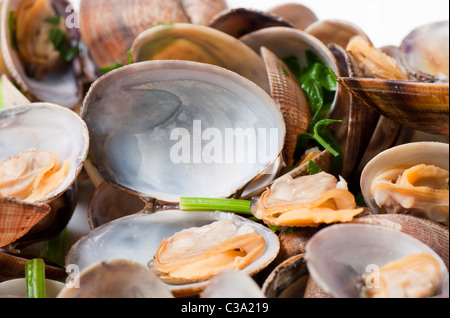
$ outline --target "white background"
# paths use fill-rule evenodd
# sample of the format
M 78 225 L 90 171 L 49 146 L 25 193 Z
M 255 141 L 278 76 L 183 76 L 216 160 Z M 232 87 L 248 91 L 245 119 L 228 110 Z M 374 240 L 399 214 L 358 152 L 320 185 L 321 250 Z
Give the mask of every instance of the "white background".
M 358 25 L 368 35 L 375 46 L 379 47 L 387 45 L 399 45 L 404 37 L 415 28 L 421 25 L 433 22 L 449 19 L 449 0 L 284 0 L 227 0 L 229 8 L 237 8 L 241 7 L 245 8 L 263 10 L 268 10 L 276 6 L 287 3 L 300 3 L 310 8 L 317 16 L 320 20 L 331 19 L 341 19 L 350 21 Z M 70 0 L 75 4 L 80 0 Z
M 449 19 L 449 0 L 347 0 L 289 0 L 285 1 L 279 0 L 226 0 L 230 7 L 241 7 L 268 10 L 276 6 L 286 3 L 300 3 L 310 8 L 317 16 L 320 20 L 329 19 L 342 19 L 350 21 L 358 25 L 370 38 L 377 48 L 386 45 L 399 45 L 404 37 L 417 26 L 433 22 Z

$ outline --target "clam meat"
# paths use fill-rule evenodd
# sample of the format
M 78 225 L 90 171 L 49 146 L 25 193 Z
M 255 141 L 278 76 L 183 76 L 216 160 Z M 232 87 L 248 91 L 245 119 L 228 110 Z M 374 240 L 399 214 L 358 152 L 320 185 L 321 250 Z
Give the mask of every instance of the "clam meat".
M 63 165 L 60 160 L 54 153 L 31 150 L 27 150 L 7 159 L 0 163 L 0 197 L 13 197 L 27 201 L 36 201 L 42 199 L 49 193 L 57 189 L 64 180 L 68 173 L 69 160 L 65 160 Z
M 252 227 L 245 225 L 239 227 L 231 220 L 220 220 L 209 225 L 182 230 L 168 239 L 164 238 L 155 255 L 154 260 L 150 261 L 149 265 L 155 270 L 163 281 L 174 284 L 195 282 L 207 280 L 226 269 L 242 269 L 255 260 L 265 250 L 265 241 L 262 235 L 256 232 Z
M 389 262 L 380 268 L 377 277 L 373 273 L 364 275 L 365 286 L 363 288 L 363 297 L 372 298 L 424 298 L 436 295 L 441 287 L 441 272 L 439 262 L 431 255 L 424 252 L 404 256 L 397 260 Z
M 264 220 L 265 224 L 280 226 L 305 226 L 316 227 L 320 224 L 326 223 L 343 222 L 349 222 L 357 215 L 363 212 L 364 208 L 357 208 L 354 196 L 348 189 L 346 181 L 342 178 L 338 181 L 334 176 L 324 172 L 315 175 L 305 176 L 294 179 L 288 175 L 282 177 L 275 181 L 272 186 L 263 193 L 252 209 L 252 213 L 258 218 Z

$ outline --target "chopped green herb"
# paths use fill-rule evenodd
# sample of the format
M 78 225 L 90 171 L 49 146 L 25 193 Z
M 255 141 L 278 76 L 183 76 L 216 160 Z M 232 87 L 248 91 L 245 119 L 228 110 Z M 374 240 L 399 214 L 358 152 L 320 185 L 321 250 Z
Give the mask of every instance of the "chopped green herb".
M 170 22 L 161 24 L 154 25 L 149 27 L 148 29 L 151 29 L 158 26 L 169 26 L 174 24 L 173 22 Z
M 307 167 L 308 173 L 311 175 L 317 174 L 323 171 L 320 167 L 315 164 L 312 160 L 309 160 Z
M 45 291 L 46 293 L 45 278 L 45 265 L 43 259 L 33 259 L 26 262 L 25 267 L 25 271 L 27 294 L 27 298 L 46 298 Z
M 9 15 L 8 26 L 9 26 L 10 40 L 12 48 L 16 51 L 18 50 L 16 34 L 16 22 L 15 15 L 14 11 L 11 11 Z
M 287 70 L 283 68 L 281 68 L 281 69 L 284 74 L 285 75 L 289 77 L 290 76 Z
M 231 212 L 240 213 L 251 215 L 250 208 L 251 202 L 246 200 L 222 199 L 198 198 L 180 198 L 180 209 L 186 211 L 208 211 L 215 210 Z
M 72 61 L 79 52 L 79 48 L 70 46 L 67 41 L 67 37 L 65 33 L 60 29 L 56 27 L 52 27 L 49 34 L 49 38 L 53 44 L 55 49 L 60 52 L 61 55 L 64 60 L 68 62 Z
M 131 52 L 131 51 L 130 49 L 127 53 L 128 61 L 129 64 L 133 64 Z
M 55 17 L 50 17 L 45 19 L 44 21 L 53 25 L 58 26 L 60 24 L 61 18 L 60 16 L 53 16 Z
M 117 62 L 114 66 L 102 68 L 101 70 L 103 74 L 106 74 L 110 72 L 123 66 L 124 65 L 120 62 Z

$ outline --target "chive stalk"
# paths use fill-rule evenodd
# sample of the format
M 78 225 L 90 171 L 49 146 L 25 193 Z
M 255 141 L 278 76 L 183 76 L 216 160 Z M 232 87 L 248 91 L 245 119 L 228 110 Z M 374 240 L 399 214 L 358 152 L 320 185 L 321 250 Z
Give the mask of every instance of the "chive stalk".
M 43 259 L 33 259 L 26 262 L 25 268 L 25 272 L 27 293 L 27 298 L 45 298 L 45 265 Z
M 186 211 L 208 211 L 215 210 L 229 212 L 240 213 L 244 214 L 251 215 L 250 208 L 251 202 L 246 200 L 226 199 L 199 198 L 191 198 L 185 197 L 180 199 L 180 209 Z

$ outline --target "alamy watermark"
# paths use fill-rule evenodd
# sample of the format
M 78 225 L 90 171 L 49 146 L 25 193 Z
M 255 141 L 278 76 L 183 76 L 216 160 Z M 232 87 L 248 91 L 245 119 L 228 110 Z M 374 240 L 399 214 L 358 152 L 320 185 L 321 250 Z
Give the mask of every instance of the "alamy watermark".
M 170 150 L 170 158 L 173 163 L 178 164 L 232 164 L 252 164 L 259 163 L 263 164 L 269 162 L 277 155 L 280 148 L 279 128 L 226 128 L 222 129 L 211 127 L 204 129 L 201 120 L 193 120 L 192 131 L 185 128 L 176 128 L 171 131 L 170 140 L 174 143 Z

